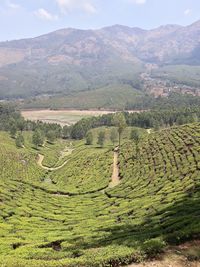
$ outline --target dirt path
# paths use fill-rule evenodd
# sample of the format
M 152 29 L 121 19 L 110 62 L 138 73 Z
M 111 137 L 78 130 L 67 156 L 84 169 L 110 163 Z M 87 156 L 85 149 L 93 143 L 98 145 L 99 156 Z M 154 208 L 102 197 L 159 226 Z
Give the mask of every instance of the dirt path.
M 200 262 L 195 261 L 191 262 L 187 260 L 184 256 L 180 255 L 176 255 L 175 253 L 168 253 L 162 258 L 164 259 L 156 260 L 155 260 L 138 264 L 133 264 L 126 267 L 200 267 Z
M 55 171 L 60 169 L 66 165 L 69 160 L 68 158 L 67 160 L 63 162 L 63 164 L 57 167 L 48 167 L 43 165 L 42 163 L 44 159 L 44 155 L 40 154 L 38 154 L 38 158 L 37 162 L 40 167 L 46 170 L 53 171 Z M 65 148 L 65 149 L 61 154 L 61 156 L 59 160 L 62 159 L 66 156 L 70 155 L 73 151 L 73 149 L 69 148 Z
M 40 167 L 46 170 L 53 171 L 59 170 L 60 169 L 64 166 L 65 166 L 68 161 L 67 159 L 62 165 L 61 165 L 57 167 L 48 167 L 43 165 L 42 163 L 44 159 L 44 156 L 40 154 L 38 154 L 38 161 L 37 162 Z
M 110 182 L 109 187 L 110 188 L 112 188 L 116 186 L 120 183 L 119 171 L 118 162 L 118 151 L 114 151 L 113 167 L 112 181 Z

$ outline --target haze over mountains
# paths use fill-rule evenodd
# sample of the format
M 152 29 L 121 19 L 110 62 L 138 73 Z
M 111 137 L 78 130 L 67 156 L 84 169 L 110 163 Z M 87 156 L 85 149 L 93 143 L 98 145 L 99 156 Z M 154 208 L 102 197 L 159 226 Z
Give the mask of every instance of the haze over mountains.
M 59 94 L 66 94 L 82 91 L 89 91 L 114 85 L 127 85 L 133 88 L 140 89 L 139 78 L 141 73 L 146 71 L 146 63 L 151 63 L 159 65 L 157 66 L 182 64 L 195 65 L 200 65 L 200 20 L 186 27 L 175 25 L 167 25 L 151 30 L 145 30 L 138 28 L 132 28 L 120 25 L 116 25 L 98 30 L 88 30 L 66 29 L 59 30 L 36 38 L 19 40 L 0 43 L 0 98 L 23 98 L 45 94 L 52 95 Z

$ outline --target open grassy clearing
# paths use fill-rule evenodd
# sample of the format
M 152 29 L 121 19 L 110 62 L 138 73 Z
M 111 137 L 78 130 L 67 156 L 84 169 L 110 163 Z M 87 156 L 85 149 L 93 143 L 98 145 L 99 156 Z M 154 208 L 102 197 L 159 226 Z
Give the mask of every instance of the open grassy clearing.
M 97 116 L 105 114 L 112 113 L 111 111 L 107 111 L 89 110 L 43 110 L 39 110 L 35 109 L 37 110 L 23 110 L 21 113 L 24 118 L 27 119 L 35 121 L 39 120 L 45 122 L 53 123 L 57 123 L 63 126 L 66 125 L 71 125 L 83 118 L 87 118 L 93 116 Z
M 69 159 L 68 163 L 61 169 L 54 171 L 46 171 L 38 166 L 36 156 L 43 151 L 44 157 L 48 154 L 46 146 L 38 152 L 31 148 L 28 141 L 25 142 L 25 149 L 16 149 L 13 140 L 4 133 L 0 133 L 0 158 L 2 163 L 0 167 L 0 204 L 1 208 L 0 217 L 0 266 L 12 267 L 91 266 L 116 266 L 142 260 L 161 251 L 166 244 L 180 243 L 188 239 L 199 237 L 200 227 L 200 164 L 200 124 L 191 124 L 155 132 L 146 133 L 140 142 L 138 151 L 133 141 L 128 141 L 125 136 L 130 134 L 124 133 L 123 144 L 119 154 L 119 174 L 121 178 L 120 184 L 113 188 L 109 188 L 113 169 L 113 146 L 108 139 L 104 148 L 99 148 L 96 144 L 86 147 L 82 141 L 72 143 L 74 150 L 71 155 L 66 155 L 65 159 Z M 66 142 L 62 147 L 56 144 L 54 150 L 59 154 L 70 144 Z M 52 152 L 52 159 L 48 161 L 51 166 L 54 158 L 56 167 L 59 157 Z M 101 129 L 94 129 L 94 134 Z

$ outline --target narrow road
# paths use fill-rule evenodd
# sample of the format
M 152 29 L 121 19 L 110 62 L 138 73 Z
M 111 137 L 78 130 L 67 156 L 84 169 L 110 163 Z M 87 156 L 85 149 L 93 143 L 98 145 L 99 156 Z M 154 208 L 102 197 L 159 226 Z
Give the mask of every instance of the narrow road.
M 109 184 L 109 188 L 112 188 L 116 186 L 120 183 L 119 171 L 118 162 L 118 151 L 114 151 L 113 169 L 112 180 Z

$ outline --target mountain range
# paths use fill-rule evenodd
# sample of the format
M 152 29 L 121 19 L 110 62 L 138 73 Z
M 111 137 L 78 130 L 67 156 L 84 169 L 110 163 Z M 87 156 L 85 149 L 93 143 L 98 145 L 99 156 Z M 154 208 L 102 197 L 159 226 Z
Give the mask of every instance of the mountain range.
M 44 95 L 53 96 L 65 95 L 66 96 L 75 94 L 77 92 L 91 91 L 113 86 L 129 86 L 135 90 L 140 91 L 140 74 L 146 71 L 146 67 L 148 63 L 155 64 L 160 67 L 167 65 L 200 65 L 200 21 L 198 21 L 188 26 L 170 25 L 162 26 L 152 30 L 147 30 L 118 25 L 95 30 L 63 29 L 34 38 L 2 42 L 0 44 L 0 98 L 27 98 Z

